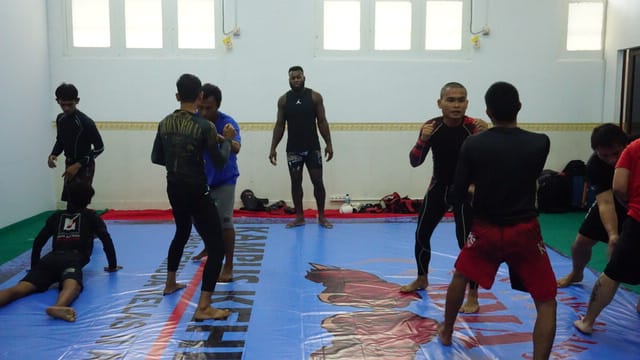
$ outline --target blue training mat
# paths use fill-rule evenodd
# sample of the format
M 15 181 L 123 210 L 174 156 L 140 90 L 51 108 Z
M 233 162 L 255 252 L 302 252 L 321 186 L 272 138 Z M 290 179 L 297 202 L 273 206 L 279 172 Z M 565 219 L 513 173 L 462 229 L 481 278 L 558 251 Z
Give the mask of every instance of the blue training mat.
M 453 347 L 442 347 L 436 335 L 437 322 L 442 321 L 446 290 L 458 251 L 453 223 L 440 223 L 433 236 L 428 290 L 412 294 L 400 294 L 397 289 L 415 278 L 414 242 L 415 222 L 339 223 L 330 231 L 312 223 L 287 230 L 283 224 L 237 224 L 233 283 L 218 283 L 213 299 L 215 307 L 232 309 L 233 313 L 227 320 L 196 322 L 192 319 L 199 294 L 202 263 L 188 260 L 204 247 L 195 232 L 187 245 L 177 279 L 189 285 L 185 290 L 166 296 L 162 295 L 166 272 L 166 255 L 174 229 L 173 223 L 141 223 L 111 220 L 108 224 L 123 271 L 109 274 L 103 271 L 106 261 L 100 242 L 96 241 L 91 263 L 85 267 L 85 288 L 73 305 L 78 321 L 70 323 L 48 317 L 44 309 L 54 303 L 57 293 L 54 289 L 18 300 L 0 309 L 0 359 L 313 359 L 529 359 L 533 356 L 531 334 L 535 318 L 535 308 L 528 294 L 511 290 L 506 267 L 501 267 L 491 290 L 480 289 L 481 313 L 458 316 Z M 551 359 L 627 359 L 640 348 L 637 331 L 640 327 L 640 317 L 636 311 L 637 295 L 621 289 L 601 315 L 593 336 L 585 336 L 576 331 L 572 324 L 585 310 L 596 275 L 586 270 L 584 283 L 558 291 L 557 331 Z M 548 249 L 555 275 L 565 275 L 571 268 L 570 260 Z M 4 288 L 15 284 L 25 275 L 25 268 L 0 285 Z

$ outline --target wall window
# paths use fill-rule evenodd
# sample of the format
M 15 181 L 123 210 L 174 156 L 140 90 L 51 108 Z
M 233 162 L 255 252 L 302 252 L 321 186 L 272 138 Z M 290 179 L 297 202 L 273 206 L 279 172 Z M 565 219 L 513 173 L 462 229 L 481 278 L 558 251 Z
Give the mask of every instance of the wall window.
M 125 0 L 125 22 L 126 48 L 163 48 L 162 5 L 161 0 Z
M 410 1 L 376 1 L 375 6 L 375 23 L 374 46 L 374 50 L 409 50 L 411 47 L 411 33 L 412 5 Z
M 462 21 L 463 5 L 461 1 L 426 1 L 426 14 L 425 49 L 430 50 L 460 50 L 462 47 Z
M 211 54 L 211 50 L 216 48 L 216 25 L 221 23 L 215 19 L 219 16 L 217 9 L 220 0 L 123 0 L 119 1 L 101 0 L 66 0 L 62 2 L 67 20 L 68 31 L 67 52 L 74 55 L 91 54 L 119 56 L 123 54 L 149 55 L 168 54 Z
M 574 0 L 570 0 L 568 4 L 567 35 L 566 51 L 583 51 L 602 50 L 602 46 L 604 15 L 604 4 L 602 0 L 596 1 L 587 1 L 583 0 L 579 1 Z
M 324 2 L 323 10 L 324 14 L 323 31 L 323 48 L 330 50 L 360 50 L 360 1 L 348 1 L 328 0 Z
M 465 5 L 469 0 L 318 0 L 321 5 L 319 10 L 321 17 L 319 34 L 321 39 L 318 43 L 320 53 L 342 56 L 352 56 L 356 54 L 375 54 L 383 57 L 387 54 L 408 54 L 419 55 L 459 52 L 464 49 L 463 34 L 464 23 L 467 18 L 464 13 Z
M 109 0 L 95 0 L 91 1 L 83 0 L 74 0 L 71 2 L 72 36 L 72 44 L 76 47 L 111 47 L 110 29 Z
M 215 11 L 214 2 L 209 0 L 178 0 L 178 48 L 185 49 L 215 49 Z

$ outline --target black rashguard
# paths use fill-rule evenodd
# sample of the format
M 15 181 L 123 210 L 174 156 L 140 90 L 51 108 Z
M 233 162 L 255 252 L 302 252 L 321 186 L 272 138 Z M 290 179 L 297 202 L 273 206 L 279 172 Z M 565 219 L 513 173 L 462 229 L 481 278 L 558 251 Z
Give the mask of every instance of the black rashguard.
M 471 184 L 475 184 L 475 191 L 472 206 L 472 216 L 498 225 L 519 223 L 538 216 L 535 204 L 537 180 L 544 166 L 550 147 L 550 141 L 547 135 L 535 133 L 518 128 L 493 127 L 482 133 L 467 138 L 461 149 L 456 170 L 455 189 L 466 189 Z M 468 206 L 465 192 L 456 192 L 454 202 L 457 207 Z M 470 212 L 466 208 L 465 213 Z
M 586 174 L 590 184 L 590 186 L 594 191 L 596 195 L 612 189 L 612 184 L 615 168 L 598 157 L 595 151 L 588 160 L 586 166 L 587 174 Z M 629 143 L 634 140 L 640 138 L 640 135 L 630 135 L 628 138 Z
M 210 158 L 216 168 L 222 168 L 227 162 L 230 151 L 230 140 L 225 140 L 219 147 L 217 141 L 217 132 L 215 128 L 209 121 L 184 110 L 178 110 L 167 116 L 159 123 L 156 137 L 153 146 L 151 157 L 152 163 L 165 166 L 167 171 L 167 180 L 173 183 L 207 187 L 207 181 L 204 166 L 203 153 L 209 151 Z
M 58 156 L 64 151 L 67 165 L 78 161 L 84 167 L 104 151 L 104 144 L 95 124 L 90 118 L 79 110 L 76 110 L 69 114 L 62 113 L 57 116 L 56 121 L 57 132 L 56 141 L 50 155 Z
M 52 251 L 67 250 L 75 250 L 82 254 L 86 260 L 85 264 L 89 262 L 93 249 L 94 237 L 97 236 L 103 244 L 103 248 L 107 259 L 109 268 L 115 268 L 117 264 L 115 249 L 111 238 L 105 223 L 94 210 L 86 209 L 75 210 L 69 209 L 56 212 L 48 218 L 44 226 L 34 240 L 31 258 L 31 267 L 33 268 L 39 262 L 42 249 L 50 237 L 53 238 Z
M 204 167 L 203 154 L 207 151 L 215 168 L 223 168 L 230 154 L 231 140 L 226 140 L 219 146 L 217 142 L 217 131 L 212 123 L 184 110 L 177 110 L 160 121 L 154 143 L 151 158 L 153 163 L 165 166 L 167 173 L 167 194 L 171 205 L 176 227 L 176 231 L 170 245 L 167 258 L 167 270 L 172 273 L 177 271 L 183 254 L 184 248 L 190 236 L 193 223 L 204 242 L 208 253 L 208 259 L 203 270 L 201 290 L 210 292 L 214 290 L 224 257 L 224 243 L 222 239 L 222 231 L 217 209 L 210 196 Z

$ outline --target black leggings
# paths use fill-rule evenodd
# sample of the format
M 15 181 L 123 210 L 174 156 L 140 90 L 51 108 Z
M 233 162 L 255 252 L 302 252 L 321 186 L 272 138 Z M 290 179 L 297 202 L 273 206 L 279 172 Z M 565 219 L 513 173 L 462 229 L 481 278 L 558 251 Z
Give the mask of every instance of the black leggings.
M 173 272 L 177 271 L 183 254 L 184 248 L 190 237 L 192 224 L 194 224 L 197 231 L 204 243 L 208 253 L 208 258 L 203 271 L 201 290 L 210 292 L 214 290 L 221 269 L 224 256 L 224 245 L 222 237 L 222 230 L 216 206 L 208 193 L 207 187 L 197 187 L 190 185 L 167 182 L 167 192 L 176 226 L 175 234 L 168 251 L 168 271 Z
M 427 274 L 431 256 L 431 250 L 430 239 L 436 227 L 440 222 L 445 214 L 450 208 L 448 201 L 450 185 L 441 184 L 434 180 L 430 185 L 430 187 L 425 195 L 422 206 L 419 213 L 417 228 L 415 234 L 415 257 L 417 264 L 418 275 L 423 275 Z M 469 226 L 465 226 L 465 220 L 455 211 L 454 216 L 456 227 L 456 236 L 459 248 L 463 247 L 468 234 Z

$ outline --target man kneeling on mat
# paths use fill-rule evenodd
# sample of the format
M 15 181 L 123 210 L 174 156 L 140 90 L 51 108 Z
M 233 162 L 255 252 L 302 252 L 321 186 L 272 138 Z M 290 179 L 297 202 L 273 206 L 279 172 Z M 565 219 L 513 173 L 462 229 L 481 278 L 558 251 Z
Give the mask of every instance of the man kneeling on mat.
M 12 287 L 0 290 L 0 306 L 4 306 L 15 300 L 22 298 L 37 292 L 45 292 L 52 284 L 59 283 L 59 293 L 55 304 L 46 309 L 46 313 L 52 317 L 71 322 L 76 321 L 76 312 L 70 305 L 77 297 L 83 288 L 82 280 L 82 268 L 89 263 L 93 248 L 93 242 L 95 235 L 101 240 L 109 265 L 103 269 L 108 272 L 114 272 L 123 268 L 117 264 L 114 245 L 104 222 L 96 212 L 87 208 L 94 194 L 93 188 L 88 183 L 74 182 L 68 185 L 68 198 L 67 209 L 58 211 L 48 218 L 45 225 L 34 240 L 31 258 L 31 269 L 25 277 Z M 42 249 L 50 237 L 53 237 L 52 251 L 40 259 Z

